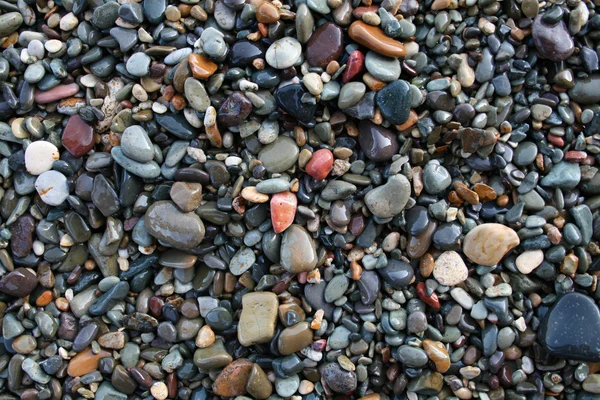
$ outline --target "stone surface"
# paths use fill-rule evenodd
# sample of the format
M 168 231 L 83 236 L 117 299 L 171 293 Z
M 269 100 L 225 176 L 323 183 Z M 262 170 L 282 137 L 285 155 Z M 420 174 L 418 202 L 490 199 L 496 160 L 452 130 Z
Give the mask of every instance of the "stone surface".
M 507 252 L 519 244 L 520 240 L 515 231 L 508 227 L 500 224 L 491 223 L 487 223 L 478 226 L 468 232 L 464 239 L 463 246 L 463 253 L 474 263 L 486 266 L 493 266 L 499 263 Z
M 204 225 L 201 219 L 196 215 L 192 213 L 182 213 L 171 201 L 159 201 L 150 206 L 144 218 L 146 230 L 153 236 L 164 243 L 176 248 L 187 249 L 192 248 L 201 243 L 205 233 Z
M 306 272 L 311 270 L 316 267 L 318 259 L 313 239 L 310 236 L 306 230 L 301 225 L 292 224 L 284 233 L 282 237 L 280 254 L 281 260 L 280 262 L 282 267 L 289 272 L 294 273 Z
M 466 280 L 468 276 L 468 270 L 460 254 L 454 251 L 447 251 L 443 253 L 436 259 L 433 271 L 433 275 L 440 284 L 447 286 L 454 286 Z
M 279 304 L 277 297 L 274 293 L 266 292 L 253 292 L 245 295 L 242 299 L 242 311 L 238 326 L 238 340 L 244 346 L 248 347 L 260 343 L 266 343 L 274 337 L 277 318 L 277 312 Z

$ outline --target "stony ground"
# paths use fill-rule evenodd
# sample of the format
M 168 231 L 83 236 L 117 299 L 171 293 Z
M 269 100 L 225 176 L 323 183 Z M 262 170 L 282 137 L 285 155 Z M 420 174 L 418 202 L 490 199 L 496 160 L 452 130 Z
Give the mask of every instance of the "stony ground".
M 0 400 L 268 399 L 457 400 L 600 400 L 600 246 L 600 157 L 600 29 L 599 0 L 116 0 L 0 0 Z

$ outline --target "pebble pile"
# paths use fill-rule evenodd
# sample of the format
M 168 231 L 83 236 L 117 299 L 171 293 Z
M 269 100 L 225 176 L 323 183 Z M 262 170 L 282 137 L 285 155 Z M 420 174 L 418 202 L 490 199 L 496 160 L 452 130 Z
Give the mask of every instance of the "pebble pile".
M 0 400 L 152 399 L 389 400 L 600 400 L 600 171 L 600 17 L 595 0 L 0 0 Z

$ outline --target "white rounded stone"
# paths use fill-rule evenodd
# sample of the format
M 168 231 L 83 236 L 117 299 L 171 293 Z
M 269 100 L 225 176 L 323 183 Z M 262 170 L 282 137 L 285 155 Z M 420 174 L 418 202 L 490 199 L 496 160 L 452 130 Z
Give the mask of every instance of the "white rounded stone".
M 30 144 L 25 151 L 25 165 L 28 172 L 33 175 L 39 175 L 51 169 L 53 162 L 59 160 L 60 156 L 58 148 L 50 142 L 44 141 L 37 141 Z
M 69 189 L 66 177 L 62 173 L 53 170 L 42 173 L 36 180 L 35 187 L 42 200 L 45 203 L 52 206 L 57 206 L 63 203 L 69 195 Z

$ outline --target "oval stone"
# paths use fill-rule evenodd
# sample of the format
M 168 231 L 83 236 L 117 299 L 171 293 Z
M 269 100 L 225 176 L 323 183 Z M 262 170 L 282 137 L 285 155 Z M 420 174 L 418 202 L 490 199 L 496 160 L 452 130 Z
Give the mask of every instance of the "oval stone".
M 574 51 L 574 43 L 566 25 L 564 21 L 560 21 L 554 25 L 544 23 L 542 15 L 538 15 L 533 22 L 532 31 L 533 40 L 538 52 L 542 57 L 555 61 L 561 61 L 567 59 Z
M 399 148 L 398 140 L 396 134 L 390 130 L 366 120 L 359 123 L 359 143 L 362 150 L 369 159 L 380 162 L 383 161 L 388 161 L 398 152 Z
M 280 262 L 282 267 L 289 272 L 294 273 L 306 272 L 315 268 L 318 260 L 314 242 L 307 231 L 301 226 L 293 223 L 285 232 L 281 243 L 280 254 Z
M 486 266 L 493 266 L 499 263 L 507 252 L 518 245 L 520 240 L 516 232 L 512 229 L 501 224 L 493 223 L 487 223 L 478 226 L 468 232 L 464 239 L 463 248 L 463 253 L 474 263 Z
M 175 248 L 188 249 L 195 247 L 201 243 L 205 233 L 204 225 L 201 219 L 195 213 L 183 213 L 170 201 L 158 201 L 149 207 L 144 218 L 145 227 L 148 232 L 162 242 Z
M 284 136 L 279 136 L 274 142 L 264 147 L 260 152 L 258 157 L 269 173 L 281 173 L 292 167 L 296 162 L 298 158 L 299 152 L 298 146 L 296 144 L 291 138 Z
M 317 67 L 325 68 L 330 62 L 336 60 L 341 56 L 343 49 L 343 31 L 339 26 L 332 22 L 326 22 L 318 27 L 312 34 L 306 45 L 305 56 L 310 65 Z

